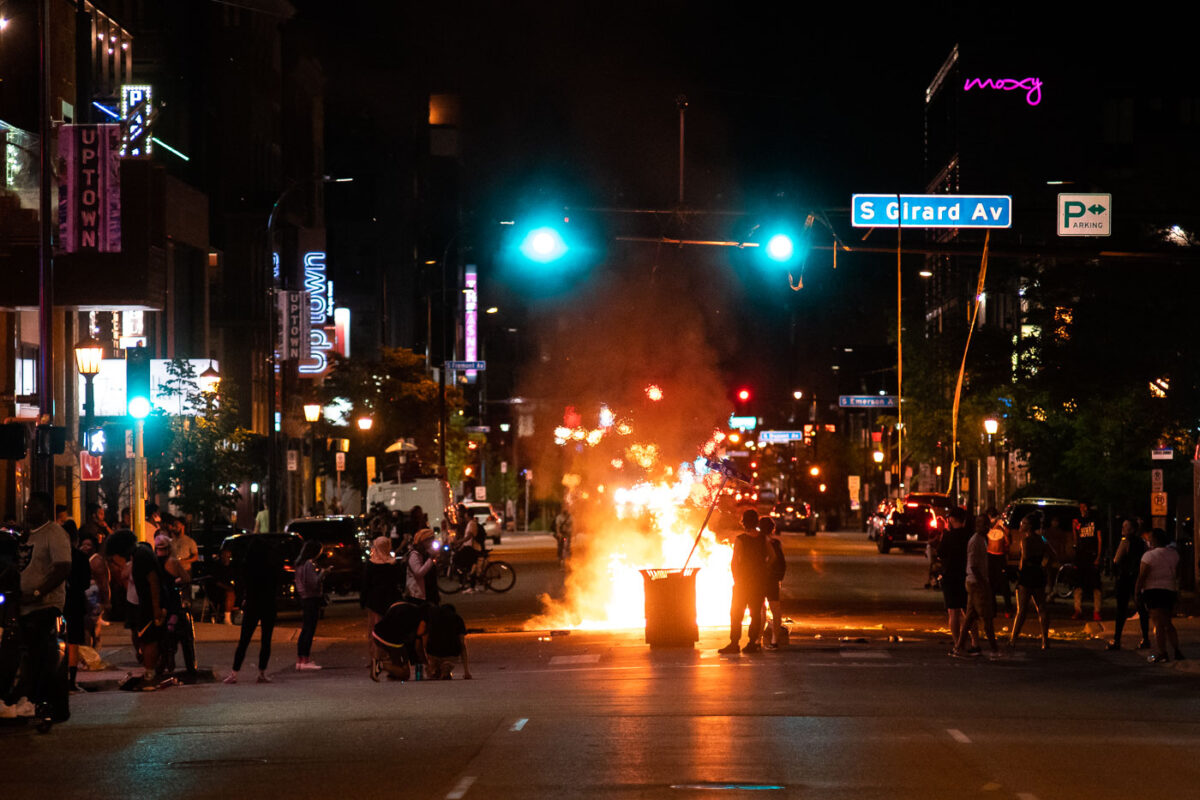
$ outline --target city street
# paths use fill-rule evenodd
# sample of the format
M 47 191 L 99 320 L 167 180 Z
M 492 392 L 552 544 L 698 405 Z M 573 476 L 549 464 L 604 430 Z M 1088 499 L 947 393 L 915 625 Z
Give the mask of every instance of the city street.
M 517 565 L 518 582 L 511 594 L 455 598 L 470 627 L 488 632 L 470 636 L 474 681 L 373 683 L 368 678 L 357 602 L 336 602 L 319 629 L 314 657 L 327 668 L 311 675 L 292 671 L 295 621 L 284 619 L 276 633 L 271 685 L 242 684 L 182 686 L 144 695 L 105 690 L 73 698 L 73 719 L 43 736 L 24 726 L 0 730 L 0 790 L 6 796 L 145 797 L 679 798 L 696 796 L 873 797 L 1089 798 L 1121 795 L 1188 796 L 1200 778 L 1200 768 L 1189 757 L 1200 742 L 1200 676 L 1190 662 L 1151 667 L 1141 651 L 1104 652 L 1103 639 L 1088 638 L 1061 602 L 1055 608 L 1056 641 L 1046 654 L 1030 639 L 1001 661 L 949 659 L 939 593 L 922 589 L 925 561 L 916 555 L 879 555 L 861 532 L 785 537 L 790 566 L 785 590 L 794 639 L 780 652 L 727 658 L 715 654 L 727 632 L 705 628 L 695 650 L 649 650 L 638 631 L 580 632 L 513 631 L 538 608 L 536 595 L 560 582 L 549 537 L 510 537 L 496 553 Z M 205 641 L 200 660 L 225 675 L 233 643 Z M 1197 625 L 1180 619 L 1185 651 L 1200 654 Z M 127 664 L 129 651 L 112 650 L 105 659 Z

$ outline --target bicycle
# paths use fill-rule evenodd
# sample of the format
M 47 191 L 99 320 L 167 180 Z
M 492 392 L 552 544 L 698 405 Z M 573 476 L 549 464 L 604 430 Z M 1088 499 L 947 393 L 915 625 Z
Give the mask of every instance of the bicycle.
M 439 555 L 437 569 L 437 580 L 439 592 L 446 594 L 455 594 L 472 585 L 499 593 L 507 592 L 515 585 L 516 577 L 515 569 L 507 561 L 489 559 L 489 551 L 483 550 L 471 570 L 462 570 L 455 564 L 452 552 L 446 551 Z

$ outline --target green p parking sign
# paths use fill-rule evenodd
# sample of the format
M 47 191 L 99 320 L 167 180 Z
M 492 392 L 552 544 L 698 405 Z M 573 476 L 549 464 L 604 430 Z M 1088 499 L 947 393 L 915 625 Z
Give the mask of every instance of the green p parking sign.
M 1082 194 L 1071 194 L 1059 193 L 1058 197 L 1056 225 L 1058 236 L 1111 236 L 1111 194 L 1090 193 Z

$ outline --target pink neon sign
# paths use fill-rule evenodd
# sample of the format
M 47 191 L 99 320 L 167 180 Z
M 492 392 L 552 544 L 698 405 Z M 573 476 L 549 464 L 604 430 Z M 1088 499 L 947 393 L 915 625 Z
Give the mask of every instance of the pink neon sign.
M 1029 77 L 1020 80 L 1011 78 L 997 79 L 984 79 L 974 78 L 965 80 L 964 91 L 968 91 L 974 88 L 999 90 L 1003 91 L 1026 90 L 1026 102 L 1032 106 L 1038 105 L 1041 100 L 1042 79 Z

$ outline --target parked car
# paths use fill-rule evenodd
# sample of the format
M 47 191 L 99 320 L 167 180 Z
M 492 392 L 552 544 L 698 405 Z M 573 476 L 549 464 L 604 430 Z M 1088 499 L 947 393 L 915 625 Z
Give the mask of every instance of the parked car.
M 275 551 L 274 555 L 281 563 L 279 591 L 277 597 L 279 610 L 297 610 L 301 605 L 294 586 L 294 563 L 305 541 L 300 536 L 288 533 L 267 533 L 253 534 L 241 533 L 228 537 L 221 543 L 220 550 L 228 550 L 231 555 L 230 565 L 234 580 L 237 607 L 241 607 L 244 589 L 240 576 L 244 568 L 247 551 L 252 541 L 266 541 Z
M 483 527 L 486 537 L 496 544 L 501 544 L 502 525 L 499 513 L 492 507 L 490 503 L 473 501 L 463 503 L 468 513 Z
M 229 525 L 223 525 L 205 529 L 190 530 L 189 535 L 196 541 L 199 557 L 192 569 L 192 576 L 195 580 L 208 574 L 207 569 L 208 565 L 218 559 L 222 543 L 230 536 L 246 533 L 244 529 L 239 528 Z
M 329 569 L 325 582 L 326 591 L 341 594 L 359 591 L 362 585 L 364 558 L 369 549 L 369 534 L 362 526 L 358 518 L 351 516 L 327 516 L 295 519 L 286 526 L 287 532 L 297 534 L 304 540 L 315 540 L 321 544 L 322 550 L 317 559 L 318 566 Z
M 893 509 L 894 505 L 891 500 L 882 500 L 868 517 L 866 523 L 866 528 L 869 540 L 874 541 L 878 540 L 889 515 Z
M 775 504 L 769 515 L 774 519 L 778 531 L 802 531 L 811 536 L 816 534 L 817 524 L 810 504 L 793 498 L 793 499 Z
M 891 510 L 876 540 L 878 552 L 886 554 L 893 548 L 908 550 L 923 549 L 931 538 L 935 537 L 941 529 L 942 523 L 936 509 L 930 503 L 907 499 Z

